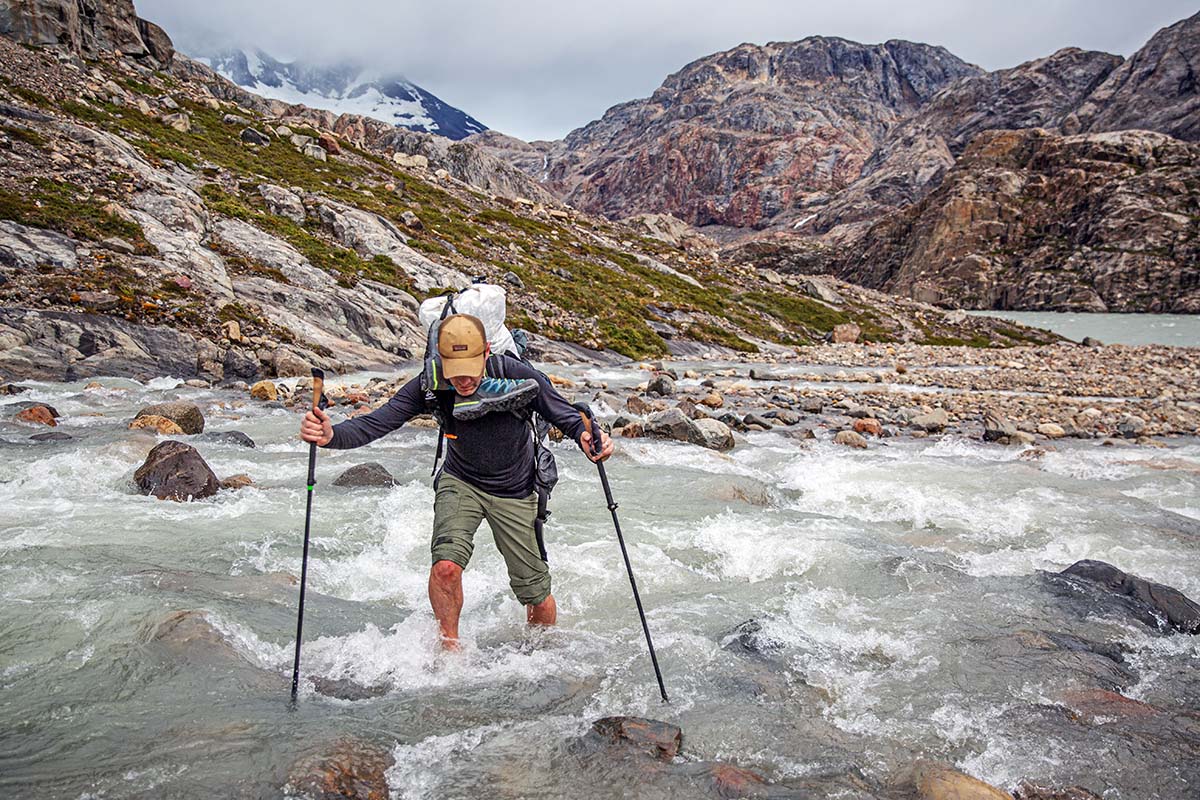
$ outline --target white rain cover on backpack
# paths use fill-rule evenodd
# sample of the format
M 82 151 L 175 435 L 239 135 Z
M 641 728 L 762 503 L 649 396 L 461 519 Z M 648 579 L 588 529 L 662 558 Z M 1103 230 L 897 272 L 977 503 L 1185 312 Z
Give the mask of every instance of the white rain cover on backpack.
M 473 284 L 455 295 L 429 298 L 422 303 L 419 310 L 419 319 L 424 329 L 428 332 L 431 326 L 440 319 L 446 303 L 453 299 L 455 312 L 476 317 L 482 321 L 493 355 L 507 352 L 518 356 L 518 351 L 510 332 L 504 324 L 506 315 L 506 290 L 502 287 L 490 284 Z

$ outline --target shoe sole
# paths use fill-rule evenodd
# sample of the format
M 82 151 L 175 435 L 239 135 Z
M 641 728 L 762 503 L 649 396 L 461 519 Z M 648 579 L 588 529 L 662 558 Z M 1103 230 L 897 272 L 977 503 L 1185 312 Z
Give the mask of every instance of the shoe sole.
M 455 403 L 453 410 L 453 415 L 456 420 L 473 420 L 495 411 L 507 411 L 527 405 L 538 391 L 538 385 L 534 383 L 525 388 L 490 400 L 467 400 Z

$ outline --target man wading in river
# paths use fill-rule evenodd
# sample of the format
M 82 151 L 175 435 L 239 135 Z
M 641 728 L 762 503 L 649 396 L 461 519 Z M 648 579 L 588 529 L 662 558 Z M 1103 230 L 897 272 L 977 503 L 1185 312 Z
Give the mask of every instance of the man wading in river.
M 409 381 L 382 408 L 332 426 L 329 416 L 321 410 L 309 411 L 301 425 L 301 439 L 334 449 L 357 448 L 394 431 L 414 417 L 440 407 L 448 454 L 436 480 L 429 596 L 445 649 L 458 648 L 458 623 L 463 603 L 462 574 L 472 556 L 474 532 L 486 518 L 506 563 L 512 592 L 526 608 L 529 625 L 554 625 L 557 619 L 548 566 L 542 555 L 534 527 L 539 505 L 534 483 L 535 446 L 529 423 L 516 409 L 527 405 L 577 443 L 591 460 L 605 460 L 613 451 L 612 441 L 603 432 L 599 457 L 593 455 L 591 438 L 580 415 L 538 371 L 510 355 L 491 356 L 482 321 L 472 316 L 456 313 L 439 322 L 436 347 L 441 376 L 453 384 L 453 392 L 428 391 L 421 374 Z M 453 434 L 445 430 L 447 411 L 453 416 Z

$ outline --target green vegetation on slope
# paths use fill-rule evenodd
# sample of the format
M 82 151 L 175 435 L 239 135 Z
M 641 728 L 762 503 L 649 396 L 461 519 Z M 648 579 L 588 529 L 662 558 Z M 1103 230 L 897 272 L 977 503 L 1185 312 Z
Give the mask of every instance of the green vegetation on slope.
M 38 178 L 29 192 L 21 193 L 0 189 L 0 219 L 9 219 L 28 226 L 55 230 L 73 237 L 98 241 L 115 236 L 128 241 L 139 254 L 152 254 L 158 251 L 146 240 L 141 228 L 137 223 L 123 219 L 107 209 L 107 201 L 100 197 L 84 193 L 81 188 L 68 183 Z

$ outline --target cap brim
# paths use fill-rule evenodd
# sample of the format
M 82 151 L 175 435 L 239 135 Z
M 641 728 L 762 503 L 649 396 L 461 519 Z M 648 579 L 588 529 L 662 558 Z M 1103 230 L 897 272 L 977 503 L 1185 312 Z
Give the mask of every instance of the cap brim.
M 471 357 L 451 359 L 442 356 L 443 374 L 445 378 L 464 377 L 479 377 L 483 375 L 486 358 L 486 354 L 475 357 Z

